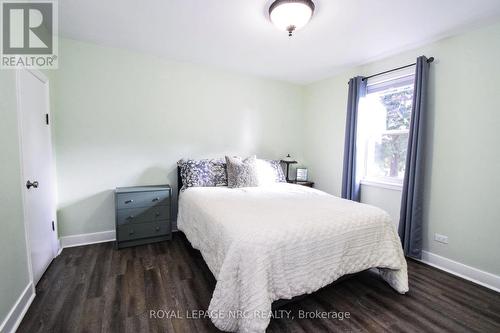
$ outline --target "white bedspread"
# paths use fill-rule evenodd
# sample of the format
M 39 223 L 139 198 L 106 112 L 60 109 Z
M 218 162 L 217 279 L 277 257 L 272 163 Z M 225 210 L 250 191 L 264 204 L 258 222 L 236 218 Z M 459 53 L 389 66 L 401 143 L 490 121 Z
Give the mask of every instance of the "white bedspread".
M 331 283 L 343 275 L 358 272 L 375 267 L 380 269 L 381 277 L 400 293 L 408 292 L 407 267 L 399 238 L 389 215 L 382 210 L 375 207 L 338 198 L 318 190 L 291 184 L 278 184 L 267 187 L 232 189 L 221 187 L 213 188 L 189 188 L 180 195 L 179 203 L 178 228 L 185 233 L 194 248 L 199 249 L 217 282 L 209 307 L 212 321 L 221 331 L 264 332 L 270 321 L 271 302 L 278 299 L 289 299 L 295 296 L 313 292 Z

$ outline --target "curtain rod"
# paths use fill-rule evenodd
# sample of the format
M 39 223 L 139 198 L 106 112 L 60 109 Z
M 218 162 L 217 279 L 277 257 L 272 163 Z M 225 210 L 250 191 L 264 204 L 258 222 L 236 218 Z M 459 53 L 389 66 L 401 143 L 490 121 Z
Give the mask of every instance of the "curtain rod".
M 374 77 L 388 73 L 395 71 L 413 66 L 417 65 L 415 64 L 417 63 L 413 63 L 408 65 L 407 65 L 396 68 L 378 73 L 371 75 L 362 79 L 363 81 L 368 79 Z M 427 63 L 431 63 L 434 61 L 434 57 L 431 57 L 427 59 Z
M 378 73 L 365 77 L 362 79 L 363 81 L 368 79 L 374 77 L 388 73 L 395 71 L 413 66 L 417 65 L 415 64 L 417 63 L 413 63 L 403 66 L 399 67 L 389 70 Z M 431 63 L 434 61 L 434 57 L 431 57 L 427 59 L 427 63 Z

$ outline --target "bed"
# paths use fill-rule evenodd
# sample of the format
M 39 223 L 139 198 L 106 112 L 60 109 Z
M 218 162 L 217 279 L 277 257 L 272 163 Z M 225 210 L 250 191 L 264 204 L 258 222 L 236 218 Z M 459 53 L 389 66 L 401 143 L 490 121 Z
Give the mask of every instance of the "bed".
M 184 233 L 193 247 L 199 250 L 217 281 L 208 311 L 214 325 L 224 331 L 253 332 L 264 332 L 269 323 L 272 302 L 314 292 L 343 276 L 372 268 L 378 268 L 381 277 L 400 294 L 408 291 L 407 267 L 398 235 L 389 215 L 384 211 L 375 207 L 338 198 L 318 190 L 294 184 L 277 183 L 269 186 L 232 189 L 225 187 L 193 187 L 181 192 L 179 196 L 178 229 Z

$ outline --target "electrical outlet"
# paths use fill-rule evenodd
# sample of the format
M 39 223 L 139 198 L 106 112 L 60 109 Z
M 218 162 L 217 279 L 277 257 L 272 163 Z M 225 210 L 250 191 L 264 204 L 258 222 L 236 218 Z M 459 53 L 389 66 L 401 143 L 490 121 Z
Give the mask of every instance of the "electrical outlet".
M 434 240 L 437 242 L 443 243 L 444 244 L 448 244 L 448 236 L 443 235 L 436 233 L 435 234 Z

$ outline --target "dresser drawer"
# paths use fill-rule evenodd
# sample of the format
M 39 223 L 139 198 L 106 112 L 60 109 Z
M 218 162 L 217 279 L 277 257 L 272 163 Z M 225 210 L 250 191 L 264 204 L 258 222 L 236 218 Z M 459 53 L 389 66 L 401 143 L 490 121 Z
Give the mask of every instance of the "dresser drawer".
M 153 222 L 137 224 L 131 224 L 118 226 L 117 231 L 118 241 L 124 241 L 161 236 L 164 236 L 170 234 L 170 221 L 161 221 L 157 222 Z
M 123 193 L 117 194 L 116 201 L 117 209 L 133 208 L 142 207 L 150 207 L 154 206 L 169 205 L 170 201 L 170 191 L 154 191 L 150 192 Z
M 164 220 L 170 220 L 170 206 L 155 206 L 153 207 L 142 207 L 125 209 L 121 209 L 117 210 L 116 215 L 116 221 L 118 225 L 137 223 L 150 222 Z

